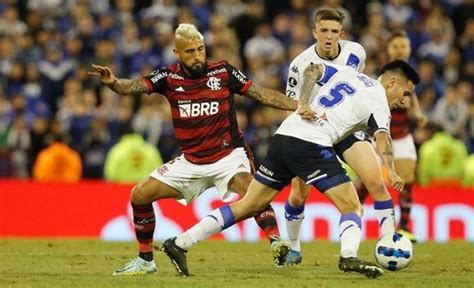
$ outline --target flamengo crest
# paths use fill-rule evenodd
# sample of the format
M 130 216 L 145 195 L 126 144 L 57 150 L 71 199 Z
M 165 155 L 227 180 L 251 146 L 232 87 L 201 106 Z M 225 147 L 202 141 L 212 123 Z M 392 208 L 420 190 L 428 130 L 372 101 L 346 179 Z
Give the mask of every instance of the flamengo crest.
M 221 79 L 219 78 L 214 77 L 210 77 L 208 81 L 207 82 L 207 86 L 212 90 L 219 90 L 221 89 L 221 85 L 220 83 Z

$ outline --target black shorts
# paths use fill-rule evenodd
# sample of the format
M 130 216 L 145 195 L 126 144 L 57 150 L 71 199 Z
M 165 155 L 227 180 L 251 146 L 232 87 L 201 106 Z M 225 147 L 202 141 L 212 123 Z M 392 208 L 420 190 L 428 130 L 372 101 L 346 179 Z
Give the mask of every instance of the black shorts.
M 348 149 L 355 143 L 361 141 L 368 141 L 370 142 L 369 138 L 367 134 L 361 131 L 359 131 L 345 138 L 338 143 L 334 145 L 334 149 L 341 160 L 346 161 L 343 157 L 343 153 Z
M 259 167 L 255 177 L 257 181 L 276 190 L 280 190 L 291 182 L 292 178 L 296 176 L 302 179 L 308 184 L 314 185 L 319 191 L 323 192 L 340 184 L 345 183 L 350 181 L 349 177 L 339 161 L 333 148 L 323 146 L 296 138 L 277 134 L 273 137 L 266 157 L 263 162 Z

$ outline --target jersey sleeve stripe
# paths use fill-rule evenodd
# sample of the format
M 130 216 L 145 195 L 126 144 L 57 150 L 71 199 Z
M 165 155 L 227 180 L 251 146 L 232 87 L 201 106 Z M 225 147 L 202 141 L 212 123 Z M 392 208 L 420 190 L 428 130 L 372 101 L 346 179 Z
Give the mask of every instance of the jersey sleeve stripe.
M 149 93 L 153 91 L 153 87 L 151 82 L 146 78 L 142 77 L 141 80 L 147 85 L 148 89 L 148 91 Z
M 240 93 L 244 94 L 245 93 L 246 93 L 250 86 L 253 84 L 251 80 L 248 80 L 246 84 L 240 89 Z
M 321 85 L 327 83 L 332 76 L 338 71 L 337 69 L 331 66 L 324 64 L 323 63 L 324 70 L 322 78 L 318 81 L 316 82 Z

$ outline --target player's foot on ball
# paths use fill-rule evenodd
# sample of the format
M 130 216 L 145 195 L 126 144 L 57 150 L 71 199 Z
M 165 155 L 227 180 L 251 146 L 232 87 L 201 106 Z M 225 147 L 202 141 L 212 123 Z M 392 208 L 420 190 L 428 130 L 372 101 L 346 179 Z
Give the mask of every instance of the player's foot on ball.
M 156 273 L 156 265 L 154 261 L 147 261 L 139 257 L 138 257 L 129 261 L 124 267 L 124 268 L 117 270 L 111 275 L 116 276 L 134 276 L 148 274 L 152 274 Z
M 182 276 L 187 277 L 185 276 L 190 276 L 188 269 L 186 256 L 187 250 L 183 249 L 176 245 L 175 241 L 176 237 L 165 240 L 163 243 L 161 249 L 170 259 L 172 263 L 175 267 L 178 273 Z
M 285 266 L 287 256 L 290 250 L 290 246 L 288 242 L 289 241 L 283 241 L 277 236 L 272 236 L 272 239 L 271 246 L 274 262 L 277 267 L 281 267 Z
M 415 238 L 414 234 L 407 230 L 403 229 L 399 229 L 397 232 L 401 234 L 413 243 L 416 243 L 417 241 L 416 236 Z
M 287 256 L 286 263 L 287 266 L 296 265 L 300 264 L 302 261 L 302 256 L 301 252 L 297 251 L 291 249 L 288 254 Z
M 375 264 L 361 260 L 355 257 L 351 257 L 347 258 L 340 257 L 338 266 L 341 271 L 346 272 L 357 272 L 362 274 L 369 278 L 377 278 L 383 274 L 383 269 Z

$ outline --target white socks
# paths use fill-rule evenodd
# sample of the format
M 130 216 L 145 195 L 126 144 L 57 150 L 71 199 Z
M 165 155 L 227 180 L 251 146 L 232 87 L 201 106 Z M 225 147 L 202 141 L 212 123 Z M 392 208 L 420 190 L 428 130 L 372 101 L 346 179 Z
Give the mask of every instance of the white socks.
M 187 250 L 195 244 L 209 237 L 222 231 L 222 227 L 224 223 L 222 216 L 219 209 L 217 209 L 212 211 L 209 215 L 205 216 L 202 220 L 190 228 L 185 232 L 177 237 L 176 242 L 175 240 L 176 245 L 186 250 Z
M 357 253 L 359 246 L 362 234 L 361 229 L 361 218 L 357 215 L 353 213 L 348 213 L 341 216 L 339 228 L 341 246 L 340 255 L 345 258 L 352 257 L 357 257 Z
M 184 233 L 178 236 L 175 241 L 176 245 L 182 248 L 187 250 L 195 244 L 214 235 L 231 226 L 235 223 L 235 218 L 233 214 L 232 210 L 229 205 L 224 205 L 217 209 L 213 210 L 210 214 L 205 217 L 199 222 L 193 226 Z
M 285 216 L 286 222 L 285 220 L 286 227 L 291 249 L 297 251 L 301 251 L 300 240 L 300 234 L 302 222 L 304 218 L 304 206 L 298 207 L 292 207 L 287 200 L 285 204 Z
M 391 199 L 384 201 L 374 201 L 374 209 L 379 223 L 379 227 L 381 231 L 382 235 L 390 234 L 395 232 L 395 225 L 396 227 L 395 219 L 393 201 Z

